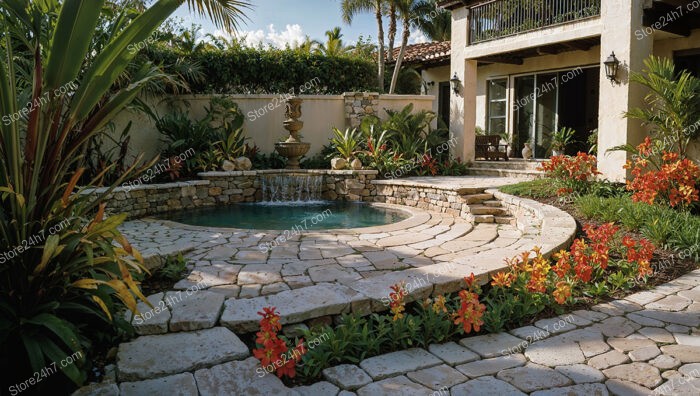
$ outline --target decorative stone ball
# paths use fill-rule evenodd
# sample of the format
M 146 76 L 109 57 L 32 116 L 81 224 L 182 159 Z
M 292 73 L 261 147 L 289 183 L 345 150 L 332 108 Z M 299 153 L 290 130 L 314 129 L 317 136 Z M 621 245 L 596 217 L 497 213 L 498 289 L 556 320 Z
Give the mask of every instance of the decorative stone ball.
M 346 168 L 347 164 L 347 160 L 344 159 L 339 157 L 338 157 L 331 159 L 331 168 L 334 170 L 342 170 Z
M 228 160 L 224 160 L 221 167 L 223 171 L 232 171 L 236 170 L 236 164 L 233 162 Z
M 354 170 L 361 170 L 363 165 L 361 161 L 359 159 L 355 158 L 351 163 L 351 168 Z
M 239 170 L 246 171 L 251 169 L 252 167 L 252 163 L 250 159 L 244 156 L 243 156 L 236 158 L 236 168 Z

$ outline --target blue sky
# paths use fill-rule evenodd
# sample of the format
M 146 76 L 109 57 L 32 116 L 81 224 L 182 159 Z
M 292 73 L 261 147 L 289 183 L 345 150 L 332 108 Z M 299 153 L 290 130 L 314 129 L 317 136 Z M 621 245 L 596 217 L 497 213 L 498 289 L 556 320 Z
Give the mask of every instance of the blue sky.
M 341 0 L 252 0 L 253 8 L 247 12 L 248 20 L 242 25 L 240 34 L 246 34 L 248 44 L 255 44 L 259 42 L 283 47 L 287 43 L 292 44 L 303 40 L 307 34 L 313 39 L 323 40 L 325 31 L 340 25 L 345 43 L 354 43 L 360 35 L 369 36 L 375 41 L 377 28 L 373 14 L 359 14 L 353 21 L 352 25 L 343 24 L 340 8 Z M 187 26 L 192 22 L 202 25 L 204 33 L 220 33 L 207 19 L 201 19 L 190 13 L 185 4 L 174 15 L 184 19 Z M 419 32 L 413 32 L 411 41 L 423 41 Z

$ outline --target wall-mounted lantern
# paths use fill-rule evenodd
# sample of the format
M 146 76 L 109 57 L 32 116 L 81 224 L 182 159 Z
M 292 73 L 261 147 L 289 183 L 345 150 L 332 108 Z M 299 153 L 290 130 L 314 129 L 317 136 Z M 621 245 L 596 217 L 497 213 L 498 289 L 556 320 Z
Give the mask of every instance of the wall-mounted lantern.
M 461 81 L 460 80 L 455 72 L 453 76 L 450 80 L 450 81 L 452 88 L 452 89 L 455 94 L 459 94 Z
M 613 82 L 617 82 L 617 76 L 619 68 L 620 62 L 616 57 L 614 52 L 604 61 L 606 74 L 607 78 Z

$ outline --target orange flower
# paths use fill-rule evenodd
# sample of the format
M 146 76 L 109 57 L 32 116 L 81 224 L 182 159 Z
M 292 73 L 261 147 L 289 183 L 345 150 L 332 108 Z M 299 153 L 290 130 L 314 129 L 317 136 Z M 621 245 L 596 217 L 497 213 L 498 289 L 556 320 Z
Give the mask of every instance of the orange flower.
M 407 294 L 405 287 L 405 282 L 401 282 L 390 287 L 393 292 L 389 294 L 390 300 L 390 309 L 393 314 L 393 321 L 396 321 L 404 317 L 405 306 L 404 299 Z
M 465 282 L 467 286 L 467 288 L 471 288 L 474 285 L 475 281 L 475 276 L 473 272 L 468 277 L 464 277 Z
M 556 288 L 553 293 L 553 296 L 556 302 L 561 305 L 565 304 L 566 300 L 571 296 L 571 285 L 567 282 L 561 281 L 556 284 Z
M 491 284 L 492 286 L 503 287 L 510 287 L 512 283 L 515 278 L 514 274 L 510 272 L 500 272 L 493 276 Z
M 464 333 L 470 333 L 472 329 L 476 332 L 480 332 L 480 326 L 484 324 L 481 319 L 485 310 L 485 305 L 479 303 L 478 295 L 476 293 L 472 293 L 465 290 L 459 292 L 460 302 L 460 308 L 454 315 L 454 325 L 460 325 L 461 323 Z

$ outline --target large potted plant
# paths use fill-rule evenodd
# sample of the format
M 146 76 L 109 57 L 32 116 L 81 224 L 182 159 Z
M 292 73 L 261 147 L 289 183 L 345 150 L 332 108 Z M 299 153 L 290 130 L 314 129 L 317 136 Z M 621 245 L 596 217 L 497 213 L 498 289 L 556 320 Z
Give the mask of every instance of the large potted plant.
M 551 147 L 553 156 L 556 156 L 565 154 L 566 147 L 573 142 L 573 139 L 575 135 L 575 130 L 567 127 L 563 127 L 553 133 L 552 138 L 552 142 Z

